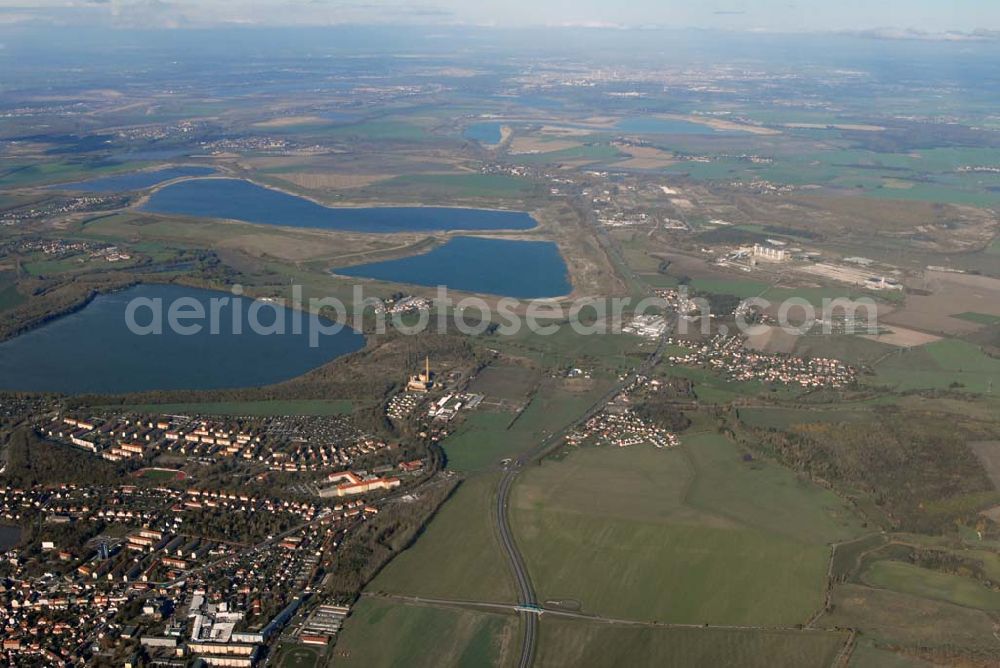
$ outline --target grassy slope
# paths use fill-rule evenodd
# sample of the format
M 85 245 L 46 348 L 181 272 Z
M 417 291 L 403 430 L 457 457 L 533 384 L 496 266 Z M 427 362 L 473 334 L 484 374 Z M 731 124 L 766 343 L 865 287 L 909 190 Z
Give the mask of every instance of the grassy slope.
M 1000 593 L 990 589 L 973 579 L 932 570 L 901 562 L 884 560 L 873 563 L 862 575 L 862 580 L 867 584 L 921 597 L 989 611 L 1000 611 Z
M 820 606 L 829 554 L 826 542 L 849 537 L 859 530 L 835 498 L 820 489 L 798 482 L 790 473 L 775 466 L 742 463 L 734 446 L 713 434 L 689 438 L 684 451 L 586 449 L 574 453 L 563 462 L 549 462 L 526 473 L 516 488 L 513 503 L 513 525 L 541 599 L 578 599 L 586 611 L 621 617 L 687 623 L 791 625 L 803 621 Z

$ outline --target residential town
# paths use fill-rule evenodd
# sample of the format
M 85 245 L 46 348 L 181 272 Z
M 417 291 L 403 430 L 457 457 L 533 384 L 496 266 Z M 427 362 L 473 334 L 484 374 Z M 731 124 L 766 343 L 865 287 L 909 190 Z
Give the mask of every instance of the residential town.
M 668 356 L 668 361 L 678 365 L 705 368 L 721 373 L 728 379 L 734 381 L 755 381 L 788 385 L 799 385 L 806 388 L 840 388 L 853 383 L 857 377 L 857 370 L 842 361 L 830 358 L 804 358 L 791 355 L 758 352 L 748 349 L 741 337 L 717 334 L 706 342 L 693 342 L 682 339 L 669 338 L 667 343 L 689 348 L 688 354 Z

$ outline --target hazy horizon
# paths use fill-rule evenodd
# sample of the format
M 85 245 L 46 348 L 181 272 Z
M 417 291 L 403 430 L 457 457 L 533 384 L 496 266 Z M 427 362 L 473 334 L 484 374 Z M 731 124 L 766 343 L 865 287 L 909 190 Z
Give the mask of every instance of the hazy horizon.
M 1000 30 L 1000 4 L 986 0 L 954 0 L 945 4 L 934 0 L 887 0 L 877 3 L 850 0 L 834 3 L 823 0 L 718 0 L 696 6 L 675 0 L 664 2 L 643 0 L 619 7 L 595 0 L 576 2 L 536 2 L 522 1 L 466 3 L 455 0 L 403 0 L 391 3 L 378 3 L 336 0 L 256 0 L 252 2 L 171 0 L 0 0 L 0 26 L 27 24 L 62 25 L 102 25 L 122 27 L 173 28 L 234 25 L 253 26 L 320 26 L 354 24 L 470 25 L 496 27 L 695 28 L 755 32 L 803 33 L 816 32 L 856 32 L 893 39 L 996 39 Z

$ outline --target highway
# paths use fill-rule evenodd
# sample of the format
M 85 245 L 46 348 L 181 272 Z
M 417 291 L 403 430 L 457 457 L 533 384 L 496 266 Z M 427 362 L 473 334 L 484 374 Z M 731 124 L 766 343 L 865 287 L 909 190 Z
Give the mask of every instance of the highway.
M 524 606 L 537 606 L 537 602 L 528 572 L 511 533 L 508 512 L 510 491 L 521 465 L 512 466 L 502 475 L 497 496 L 496 518 L 502 546 L 509 562 L 517 583 L 519 603 Z M 518 662 L 519 668 L 530 668 L 533 661 L 537 632 L 537 614 L 520 612 L 523 625 L 523 635 L 520 658 Z
M 517 476 L 526 464 L 543 458 L 552 451 L 562 445 L 564 434 L 584 424 L 602 410 L 608 402 L 634 381 L 637 376 L 646 374 L 660 361 L 667 342 L 667 332 L 676 327 L 676 314 L 668 315 L 668 327 L 659 340 L 655 349 L 643 363 L 591 405 L 587 411 L 570 424 L 551 434 L 534 447 L 518 456 L 504 470 L 498 489 L 496 509 L 496 523 L 502 546 L 517 584 L 519 605 L 540 609 L 529 574 L 511 531 L 508 513 L 509 509 L 510 493 Z M 648 294 L 650 290 L 629 267 L 622 257 L 618 247 L 599 223 L 590 207 L 583 204 L 581 208 L 585 217 L 596 232 L 603 248 L 619 260 L 620 268 L 627 274 L 633 285 Z M 518 663 L 519 668 L 529 668 L 533 662 L 537 638 L 538 613 L 521 610 L 519 614 L 523 622 L 524 631 L 520 656 Z
M 517 583 L 519 606 L 539 607 L 527 568 L 511 532 L 508 512 L 509 508 L 510 493 L 517 476 L 526 464 L 540 459 L 562 444 L 566 433 L 582 425 L 602 410 L 606 404 L 639 376 L 651 370 L 661 359 L 667 337 L 665 333 L 660 339 L 656 348 L 642 364 L 590 406 L 587 411 L 572 423 L 545 438 L 535 447 L 518 456 L 503 472 L 497 493 L 496 516 L 497 527 L 502 546 Z M 530 668 L 533 662 L 537 638 L 538 613 L 520 611 L 524 631 L 520 656 L 518 663 L 519 668 Z

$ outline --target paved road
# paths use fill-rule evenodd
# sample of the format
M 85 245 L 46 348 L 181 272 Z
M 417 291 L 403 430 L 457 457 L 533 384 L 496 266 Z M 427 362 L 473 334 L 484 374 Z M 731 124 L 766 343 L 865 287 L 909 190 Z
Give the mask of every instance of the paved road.
M 511 533 L 508 514 L 510 490 L 520 468 L 520 464 L 516 464 L 503 473 L 500 483 L 497 498 L 496 518 L 502 545 L 517 582 L 519 604 L 526 606 L 537 606 L 535 594 L 525 565 Z M 528 668 L 532 665 L 537 635 L 537 615 L 529 612 L 521 612 L 524 634 L 518 664 L 520 668 Z
M 523 453 L 511 462 L 502 475 L 497 496 L 496 521 L 503 548 L 515 577 L 520 605 L 540 608 L 522 556 L 511 532 L 508 513 L 511 488 L 517 476 L 525 465 L 542 458 L 561 445 L 565 434 L 585 423 L 601 411 L 609 401 L 638 376 L 649 372 L 660 360 L 666 345 L 666 333 L 660 339 L 656 348 L 642 364 L 600 398 L 583 414 L 571 424 L 545 438 L 535 447 Z M 633 285 L 648 294 L 650 290 L 629 267 L 616 244 L 597 221 L 593 211 L 587 206 L 583 206 L 584 214 L 597 233 L 599 241 L 606 250 L 616 256 L 623 271 L 628 273 Z M 532 665 L 537 637 L 537 613 L 521 611 L 524 633 L 518 668 L 528 668 Z M 676 326 L 676 315 L 668 320 L 668 331 Z
M 516 478 L 526 464 L 542 458 L 561 445 L 565 434 L 585 423 L 603 409 L 605 405 L 637 377 L 646 373 L 659 362 L 666 344 L 665 333 L 656 348 L 642 364 L 595 402 L 587 411 L 571 424 L 545 438 L 535 447 L 521 454 L 507 468 L 502 475 L 497 495 L 496 520 L 501 543 L 517 583 L 519 604 L 523 606 L 539 607 L 531 581 L 522 556 L 511 532 L 508 512 L 511 489 Z M 521 611 L 524 632 L 520 657 L 518 662 L 519 668 L 530 668 L 533 662 L 537 637 L 537 613 Z
M 543 615 L 557 616 L 613 625 L 667 629 L 715 629 L 765 631 L 814 633 L 827 634 L 830 630 L 795 626 L 741 625 L 680 623 L 625 619 L 570 611 L 546 608 L 537 612 L 532 616 Z M 361 594 L 366 597 L 387 599 L 419 605 L 471 609 L 521 612 L 520 606 L 507 603 L 484 601 L 443 599 L 382 593 L 366 593 Z

